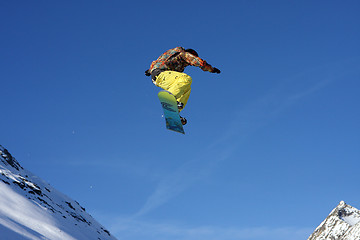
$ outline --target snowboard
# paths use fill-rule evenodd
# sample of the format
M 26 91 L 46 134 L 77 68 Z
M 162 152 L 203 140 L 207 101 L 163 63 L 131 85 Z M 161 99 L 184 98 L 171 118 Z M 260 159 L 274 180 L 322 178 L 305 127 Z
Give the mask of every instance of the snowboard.
M 166 123 L 166 128 L 170 130 L 184 134 L 185 134 L 181 121 L 177 105 L 177 102 L 174 96 L 170 92 L 166 91 L 161 91 L 158 93 L 158 97 L 161 103 L 163 110 Z

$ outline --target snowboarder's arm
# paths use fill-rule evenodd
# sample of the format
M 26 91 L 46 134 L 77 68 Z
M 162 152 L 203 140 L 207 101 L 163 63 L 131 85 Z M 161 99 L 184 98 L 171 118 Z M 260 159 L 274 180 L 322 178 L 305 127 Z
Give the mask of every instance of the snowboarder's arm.
M 184 52 L 183 55 L 183 57 L 187 63 L 188 62 L 190 65 L 201 68 L 204 71 L 206 71 L 214 73 L 220 73 L 220 71 L 216 68 L 213 67 L 204 60 L 198 57 L 197 57 L 190 53 L 186 52 Z

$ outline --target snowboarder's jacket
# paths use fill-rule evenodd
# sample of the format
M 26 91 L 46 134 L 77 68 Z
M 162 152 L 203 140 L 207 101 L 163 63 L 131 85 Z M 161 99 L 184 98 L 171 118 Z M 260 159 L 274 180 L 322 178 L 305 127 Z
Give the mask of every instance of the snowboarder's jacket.
M 148 71 L 153 77 L 155 73 L 151 73 L 156 69 L 157 74 L 163 71 L 170 70 L 172 71 L 183 72 L 186 67 L 190 65 L 197 67 L 199 67 L 204 71 L 214 72 L 214 68 L 204 60 L 188 52 L 186 52 L 184 48 L 180 47 L 176 47 L 167 51 L 160 56 L 157 60 L 153 61 Z

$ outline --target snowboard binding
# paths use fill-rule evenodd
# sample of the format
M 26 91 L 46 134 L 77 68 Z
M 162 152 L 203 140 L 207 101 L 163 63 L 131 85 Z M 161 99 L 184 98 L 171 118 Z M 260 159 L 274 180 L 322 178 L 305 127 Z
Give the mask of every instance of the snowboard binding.
M 182 125 L 186 125 L 187 123 L 187 119 L 183 117 L 180 116 L 180 118 Z
M 177 102 L 177 106 L 179 111 L 180 111 L 184 108 L 184 104 L 180 102 Z

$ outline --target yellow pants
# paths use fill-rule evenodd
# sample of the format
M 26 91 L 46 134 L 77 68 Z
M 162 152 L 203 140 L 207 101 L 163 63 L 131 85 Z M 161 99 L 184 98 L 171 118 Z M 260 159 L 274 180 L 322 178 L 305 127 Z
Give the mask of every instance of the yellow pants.
M 159 74 L 156 78 L 156 80 L 155 85 L 159 87 L 172 93 L 175 97 L 177 101 L 183 103 L 185 108 L 185 106 L 189 98 L 191 90 L 192 78 L 188 75 L 187 74 L 174 71 L 164 71 Z

